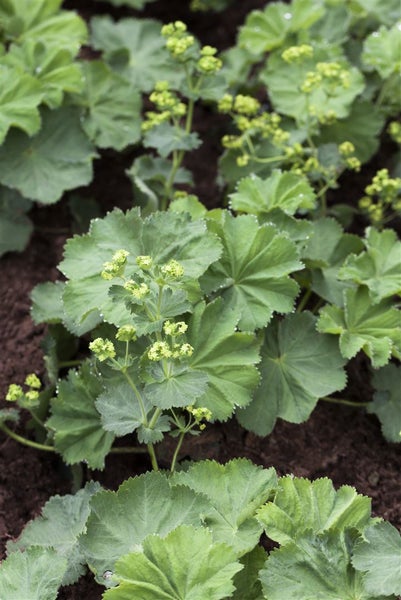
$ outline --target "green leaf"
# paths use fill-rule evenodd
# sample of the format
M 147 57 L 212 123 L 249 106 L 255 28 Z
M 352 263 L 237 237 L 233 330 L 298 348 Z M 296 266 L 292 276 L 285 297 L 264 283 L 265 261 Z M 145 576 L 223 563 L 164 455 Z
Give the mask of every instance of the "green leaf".
M 62 294 L 65 286 L 64 282 L 57 281 L 55 282 L 48 282 L 39 284 L 34 287 L 31 293 L 31 317 L 36 324 L 43 323 L 57 323 L 62 322 L 64 317 L 62 301 Z
M 355 99 L 364 89 L 364 78 L 358 69 L 352 66 L 340 55 L 336 46 L 331 47 L 323 46 L 314 48 L 314 58 L 306 58 L 301 62 L 287 63 L 278 52 L 271 55 L 268 60 L 267 67 L 260 73 L 260 79 L 267 87 L 271 100 L 276 111 L 294 118 L 299 126 L 305 126 L 310 118 L 310 106 L 315 107 L 318 114 L 324 115 L 333 110 L 337 119 L 343 119 L 349 116 L 351 105 Z M 349 85 L 346 89 L 341 85 L 333 86 L 324 82 L 317 86 L 308 95 L 299 91 L 308 73 L 315 71 L 317 63 L 324 62 L 332 62 L 333 60 L 349 73 Z M 344 136 L 343 141 L 351 138 Z
M 85 80 L 85 88 L 82 94 L 73 98 L 75 104 L 82 106 L 81 124 L 88 136 L 98 147 L 105 148 L 111 147 L 120 151 L 130 144 L 137 142 L 141 136 L 141 97 L 133 85 L 114 72 L 104 63 L 100 61 L 87 61 L 82 67 Z
M 233 547 L 238 556 L 250 551 L 258 542 L 263 529 L 255 518 L 256 510 L 269 499 L 277 484 L 277 478 L 274 468 L 264 469 L 253 464 L 247 459 L 234 459 L 224 465 L 219 464 L 215 461 L 203 461 L 190 466 L 188 470 L 176 473 L 173 478 L 173 485 L 178 483 L 189 487 L 195 492 L 206 496 L 214 510 L 204 515 L 204 525 L 212 532 L 214 541 L 223 542 Z
M 364 583 L 368 592 L 376 596 L 381 595 L 385 596 L 396 595 L 401 595 L 401 537 L 397 529 L 387 522 L 380 522 L 368 528 L 364 531 L 364 539 L 355 546 L 352 561 L 353 566 L 359 571 L 363 572 Z
M 122 436 L 131 433 L 142 425 L 143 417 L 139 404 L 130 385 L 124 382 L 117 385 L 111 385 L 107 386 L 106 390 L 100 394 L 95 402 L 96 409 L 100 413 L 103 428 L 107 431 L 111 432 L 117 436 Z M 147 403 L 144 397 L 145 409 L 150 410 L 151 406 Z
M 185 365 L 173 365 L 168 374 L 165 374 L 161 363 L 152 364 L 151 377 L 156 380 L 147 384 L 144 389 L 145 394 L 150 403 L 154 406 L 164 409 L 169 409 L 175 407 L 183 407 L 189 404 L 194 404 L 196 399 L 204 395 L 207 390 L 208 384 L 208 376 L 204 373 L 190 369 Z
M 295 478 L 291 476 L 286 476 L 279 479 L 278 489 L 273 502 L 269 502 L 258 511 L 257 518 L 264 528 L 267 536 L 282 545 L 296 541 L 301 537 L 308 536 L 311 529 L 316 535 L 334 529 L 337 533 L 351 527 L 361 529 L 367 525 L 370 519 L 371 511 L 371 502 L 370 498 L 358 494 L 353 487 L 344 485 L 337 492 L 334 488 L 332 482 L 327 478 L 318 479 L 312 482 L 303 478 Z
M 86 571 L 84 559 L 78 545 L 78 536 L 84 531 L 86 522 L 89 515 L 89 502 L 92 496 L 101 488 L 97 482 L 90 482 L 74 495 L 54 496 L 46 503 L 42 510 L 42 514 L 27 525 L 16 542 L 7 545 L 8 554 L 17 550 L 26 550 L 35 546 L 44 549 L 54 548 L 59 556 L 67 560 L 67 569 L 63 578 L 62 585 L 69 585 L 77 581 Z
M 199 219 L 207 216 L 207 210 L 205 206 L 200 202 L 196 196 L 192 195 L 186 195 L 186 196 L 177 198 L 169 204 L 169 210 L 173 212 L 186 212 L 190 214 L 193 219 Z
M 363 63 L 377 71 L 384 80 L 394 73 L 399 73 L 401 68 L 401 41 L 400 24 L 397 23 L 389 29 L 382 27 L 375 31 L 364 40 L 362 56 Z
M 28 212 L 32 205 L 31 201 L 23 197 L 17 192 L 8 188 L 0 186 L 0 256 L 8 252 L 19 251 L 23 251 L 27 245 L 33 229 L 32 221 L 24 214 Z
M 42 100 L 43 95 L 39 82 L 29 74 L 24 73 L 19 69 L 3 65 L 0 66 L 0 144 L 3 143 L 8 131 L 11 127 L 15 127 L 23 131 L 30 136 L 34 135 L 39 130 L 41 121 L 38 107 Z
M 390 26 L 399 19 L 399 4 L 398 0 L 356 0 L 356 5 L 359 5 L 362 15 L 358 18 L 364 18 L 369 17 L 378 22 Z
M 234 578 L 235 593 L 231 596 L 233 600 L 264 600 L 261 584 L 259 577 L 259 572 L 264 565 L 266 558 L 266 552 L 262 547 L 256 546 L 252 551 L 241 557 L 240 562 L 245 566 Z
M 47 426 L 55 431 L 54 436 L 55 449 L 62 454 L 64 461 L 68 464 L 74 464 L 84 461 L 93 469 L 104 469 L 104 459 L 110 450 L 115 436 L 105 431 L 102 427 L 100 416 L 95 407 L 95 399 L 101 393 L 103 388 L 100 380 L 93 374 L 89 363 L 84 363 L 79 372 L 70 371 L 67 379 L 60 382 L 58 396 L 51 401 L 51 416 L 47 422 Z
M 368 412 L 376 414 L 380 421 L 383 434 L 388 441 L 393 442 L 401 442 L 401 399 L 400 395 L 401 377 L 401 367 L 394 364 L 390 364 L 374 372 L 372 382 L 373 386 L 376 390 L 373 396 L 373 402 L 369 403 L 367 408 Z
M 39 40 L 47 44 L 54 43 L 59 48 L 67 48 L 73 55 L 77 54 L 81 46 L 87 39 L 87 29 L 84 21 L 73 11 L 60 10 L 62 0 L 25 0 L 5 0 L 0 7 L 0 24 L 5 33 L 7 39 L 15 40 L 20 43 L 26 40 Z
M 210 230 L 217 234 L 223 243 L 223 254 L 220 260 L 212 265 L 200 282 L 204 291 L 209 294 L 213 292 L 223 297 L 227 306 L 241 315 L 238 325 L 241 330 L 253 331 L 266 325 L 271 318 L 274 311 L 282 313 L 291 312 L 299 287 L 288 275 L 292 272 L 302 269 L 303 265 L 299 262 L 296 247 L 285 235 L 279 234 L 275 227 L 267 225 L 259 226 L 257 221 L 252 215 L 232 216 L 226 211 L 222 222 L 210 221 Z
M 236 331 L 239 315 L 231 309 L 219 298 L 207 305 L 200 303 L 196 306 L 189 322 L 188 341 L 194 348 L 194 352 L 189 362 L 191 368 L 207 374 L 210 382 L 205 395 L 197 399 L 197 406 L 207 407 L 212 411 L 213 419 L 223 421 L 229 418 L 237 406 L 246 406 L 251 400 L 252 392 L 259 382 L 259 373 L 255 365 L 259 361 L 258 348 L 259 344 L 254 335 Z
M 7 600 L 21 600 L 25 599 L 34 600 L 56 600 L 67 564 L 64 558 L 51 549 L 44 549 L 32 547 L 25 552 L 17 552 L 13 553 L 4 561 L 0 567 L 0 598 Z
M 395 295 L 401 295 L 401 242 L 397 240 L 396 232 L 389 228 L 381 232 L 370 226 L 366 231 L 365 241 L 366 251 L 357 256 L 353 254 L 348 257 L 338 274 L 339 279 L 350 280 L 358 284 L 367 286 L 373 303 L 379 302 L 385 298 Z
M 165 122 L 152 128 L 145 133 L 143 141 L 144 147 L 157 149 L 158 153 L 162 158 L 166 158 L 175 151 L 189 151 L 198 148 L 202 143 L 197 133 L 188 133 L 182 128 Z
M 188 488 L 177 486 L 171 489 L 166 473 L 148 472 L 140 476 L 126 480 L 116 492 L 108 491 L 99 492 L 91 501 L 91 513 L 88 520 L 86 533 L 81 537 L 81 545 L 91 568 L 99 580 L 106 571 L 114 571 L 115 561 L 127 553 L 140 549 L 145 538 L 152 534 L 164 536 L 182 524 L 200 526 L 203 513 L 211 508 L 205 498 L 197 495 Z
M 130 597 L 139 600 L 154 600 L 155 598 L 197 600 L 203 599 L 214 600 L 221 600 L 230 596 L 234 590 L 232 578 L 243 567 L 236 559 L 235 552 L 225 544 L 213 543 L 211 533 L 204 529 L 197 529 L 191 526 L 182 525 L 167 535 L 164 539 L 157 536 L 150 536 L 143 542 L 143 552 L 135 552 L 122 558 L 117 562 L 115 576 L 119 583 L 117 588 L 107 591 L 104 596 L 105 600 L 125 600 Z
M 90 143 L 81 129 L 77 110 L 72 107 L 65 107 L 55 111 L 44 110 L 42 114 L 43 120 L 42 129 L 35 137 L 31 138 L 17 130 L 10 131 L 4 143 L 0 148 L 0 182 L 7 186 L 15 188 L 23 195 L 34 200 L 49 204 L 57 201 L 65 191 L 89 183 L 92 178 L 92 160 L 96 155 L 94 148 Z
M 290 14 L 289 7 L 282 2 L 275 2 L 265 7 L 264 11 L 255 10 L 251 12 L 246 19 L 245 25 L 240 29 L 239 40 L 239 45 L 252 54 L 259 55 L 278 47 L 282 45 L 290 29 L 290 18 L 285 16 Z
M 319 332 L 340 335 L 340 349 L 343 356 L 348 359 L 354 357 L 358 351 L 363 350 L 371 360 L 374 368 L 383 367 L 390 359 L 391 355 L 401 358 L 401 330 L 400 311 L 395 308 L 390 300 L 384 300 L 379 303 L 372 305 L 368 290 L 362 287 L 355 289 L 349 289 L 344 294 L 344 309 L 334 306 L 325 306 L 321 312 L 317 326 Z
M 318 399 L 344 387 L 346 383 L 346 377 L 343 367 L 345 361 L 341 356 L 336 343 L 328 336 L 323 336 L 316 332 L 316 319 L 307 311 L 287 316 L 281 321 L 275 321 L 266 330 L 260 367 L 261 375 L 261 383 L 255 392 L 253 401 L 243 410 L 237 411 L 237 417 L 242 426 L 262 436 L 267 436 L 272 430 L 278 417 L 290 422 L 299 423 L 307 419 L 316 405 Z
M 230 207 L 235 211 L 253 214 L 258 216 L 268 214 L 278 208 L 288 215 L 293 215 L 300 209 L 313 209 L 315 205 L 315 194 L 305 177 L 291 172 L 283 172 L 276 168 L 267 179 L 263 179 L 257 176 L 253 175 L 240 180 L 236 192 L 230 195 Z
M 109 17 L 95 17 L 91 19 L 92 43 L 94 48 L 103 51 L 103 56 L 113 69 L 131 82 L 137 91 L 150 92 L 157 81 L 163 81 L 167 80 L 172 84 L 182 79 L 182 75 L 177 68 L 177 64 L 170 56 L 165 47 L 165 40 L 161 34 L 162 24 L 155 20 L 126 18 L 116 23 Z
M 156 0 L 96 0 L 99 1 L 106 1 L 110 3 L 114 6 L 120 7 L 121 6 L 126 6 L 130 8 L 138 10 L 142 10 L 145 6 L 145 5 L 155 1 Z
M 352 540 L 347 532 L 326 532 L 320 535 L 302 538 L 297 543 L 292 542 L 272 552 L 266 562 L 265 568 L 260 571 L 260 576 L 265 597 L 271 600 L 329 600 L 387 600 L 382 596 L 372 596 L 366 591 L 361 574 L 355 571 L 350 564 L 352 548 Z
M 34 77 L 40 84 L 40 90 L 43 97 L 42 101 L 50 108 L 54 109 L 61 105 L 65 92 L 78 94 L 83 90 L 84 81 L 80 67 L 77 63 L 73 63 L 70 52 L 66 49 L 52 44 L 46 45 L 41 41 L 27 39 L 21 46 L 12 44 L 3 62 Z
M 343 303 L 343 291 L 353 285 L 351 283 L 338 280 L 339 271 L 347 257 L 352 253 L 358 254 L 363 248 L 363 243 L 359 236 L 344 233 L 338 221 L 332 218 L 324 218 L 313 222 L 313 230 L 308 243 L 301 256 L 311 271 L 312 277 L 312 290 L 322 298 L 339 306 Z

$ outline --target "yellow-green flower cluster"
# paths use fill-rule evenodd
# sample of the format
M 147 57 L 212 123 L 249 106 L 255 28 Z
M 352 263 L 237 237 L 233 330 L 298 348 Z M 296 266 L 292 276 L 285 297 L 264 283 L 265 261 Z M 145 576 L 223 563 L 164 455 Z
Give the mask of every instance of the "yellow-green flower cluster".
M 125 325 L 121 327 L 117 330 L 116 337 L 117 341 L 127 342 L 134 341 L 137 339 L 136 334 L 136 329 L 134 326 L 130 325 Z
M 17 401 L 24 396 L 24 392 L 21 386 L 13 383 L 14 384 L 10 384 L 5 398 L 7 400 L 5 401 L 13 402 Z
M 148 255 L 140 255 L 136 257 L 136 263 L 139 268 L 146 271 L 147 270 L 151 269 L 153 265 L 153 259 Z
M 182 265 L 176 259 L 172 259 L 167 263 L 160 267 L 161 274 L 167 279 L 174 280 L 180 279 L 184 274 L 184 269 Z
M 105 262 L 103 265 L 103 270 L 101 273 L 101 277 L 106 280 L 111 280 L 114 278 L 123 276 L 129 252 L 123 249 L 115 251 L 111 261 Z
M 213 74 L 217 72 L 221 69 L 222 65 L 222 60 L 218 58 L 214 55 L 217 53 L 217 49 L 211 46 L 205 45 L 207 46 L 202 47 L 200 51 L 201 56 L 197 63 L 197 69 L 202 73 L 208 75 Z
M 321 108 L 319 108 L 315 105 L 311 104 L 308 111 L 310 115 L 316 117 L 319 122 L 324 125 L 329 125 L 335 123 L 338 117 L 337 113 L 333 109 L 329 109 L 325 110 Z
M 359 159 L 354 155 L 355 151 L 355 147 L 353 143 L 349 141 L 345 141 L 338 146 L 339 154 L 343 159 L 347 168 L 359 172 L 361 168 L 361 163 Z
M 300 62 L 305 59 L 312 58 L 313 56 L 313 47 L 307 44 L 303 44 L 299 46 L 293 46 L 288 48 L 282 53 L 282 57 L 285 62 L 290 63 Z
M 329 86 L 329 91 L 332 92 L 334 88 L 341 87 L 346 90 L 350 85 L 350 72 L 342 67 L 338 62 L 320 62 L 316 64 L 315 71 L 308 71 L 300 88 L 303 93 L 310 94 L 313 90 L 322 85 Z
M 98 337 L 89 344 L 89 348 L 94 354 L 98 360 L 102 362 L 108 359 L 111 359 L 115 357 L 116 353 L 114 345 L 111 340 Z
M 188 327 L 188 326 L 185 322 L 181 321 L 177 322 L 172 322 L 168 320 L 164 323 L 163 328 L 163 330 L 165 334 L 170 336 L 175 337 L 182 335 L 187 331 Z
M 39 397 L 39 391 L 42 386 L 41 382 L 35 373 L 27 374 L 24 384 L 29 388 L 25 393 L 21 386 L 17 384 L 10 384 L 5 399 L 9 402 L 18 402 L 20 406 L 28 408 L 35 404 Z
M 380 169 L 373 178 L 371 184 L 365 188 L 365 196 L 360 199 L 359 204 L 359 208 L 367 215 L 371 222 L 377 225 L 382 223 L 388 211 L 394 211 L 401 214 L 401 178 L 391 178 L 387 169 Z
M 166 46 L 173 57 L 179 59 L 186 58 L 187 51 L 193 47 L 195 43 L 195 38 L 191 35 L 187 33 L 187 27 L 182 21 L 176 21 L 163 26 L 161 32 L 164 37 L 166 37 Z
M 157 341 L 152 344 L 148 350 L 147 355 L 149 360 L 154 361 L 159 361 L 165 359 L 178 359 L 187 358 L 192 356 L 194 350 L 192 346 L 188 343 L 180 344 L 175 343 L 172 345 L 165 341 Z
M 138 300 L 142 300 L 149 294 L 150 290 L 149 286 L 143 282 L 137 282 L 132 279 L 128 279 L 124 284 L 124 289 L 128 291 L 132 295 L 134 299 Z
M 185 407 L 187 412 L 194 418 L 196 425 L 199 425 L 199 429 L 203 431 L 206 427 L 206 424 L 201 422 L 204 421 L 210 422 L 212 418 L 212 412 L 208 408 L 204 407 L 196 407 L 189 405 Z
M 389 124 L 388 128 L 388 132 L 389 134 L 396 143 L 401 144 L 401 123 L 397 121 L 393 121 Z
M 187 109 L 186 105 L 182 102 L 180 100 L 176 93 L 175 93 L 169 89 L 169 83 L 166 81 L 160 81 L 156 83 L 154 91 L 150 95 L 149 100 L 155 104 L 157 111 L 149 111 L 145 113 L 146 118 L 141 127 L 143 131 L 147 131 L 160 124 L 171 119 L 179 119 L 186 115 Z

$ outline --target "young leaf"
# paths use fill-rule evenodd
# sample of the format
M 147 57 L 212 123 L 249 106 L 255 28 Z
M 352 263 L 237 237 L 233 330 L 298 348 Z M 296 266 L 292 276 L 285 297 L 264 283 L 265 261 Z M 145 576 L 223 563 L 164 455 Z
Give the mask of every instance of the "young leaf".
M 329 530 L 342 531 L 348 528 L 353 527 L 360 529 L 367 525 L 370 519 L 371 511 L 371 502 L 370 498 L 358 494 L 354 488 L 344 485 L 336 492 L 332 483 L 328 478 L 318 479 L 312 482 L 306 479 L 287 476 L 279 479 L 278 488 L 273 502 L 268 502 L 257 512 L 257 518 L 263 526 L 268 537 L 283 545 L 296 541 L 301 537 L 309 534 L 311 529 L 314 533 L 319 534 Z
M 47 422 L 47 426 L 55 431 L 54 436 L 55 449 L 62 454 L 64 461 L 68 464 L 74 464 L 84 461 L 93 469 L 104 469 L 104 460 L 110 449 L 115 436 L 105 431 L 102 427 L 100 416 L 95 407 L 95 399 L 102 392 L 103 388 L 100 380 L 92 374 L 89 363 L 84 363 L 79 372 L 70 370 L 68 379 L 60 381 L 58 396 L 51 401 L 51 416 Z
M 385 298 L 390 297 L 396 294 L 401 295 L 401 242 L 397 240 L 396 232 L 389 228 L 381 232 L 370 226 L 366 231 L 365 245 L 367 250 L 357 256 L 353 254 L 348 257 L 338 274 L 339 278 L 343 280 L 351 280 L 358 284 L 367 286 L 373 303 L 379 302 Z
M 223 421 L 229 418 L 237 406 L 246 406 L 251 400 L 252 392 L 259 380 L 259 373 L 255 365 L 259 360 L 258 350 L 259 344 L 254 335 L 246 333 L 237 332 L 238 313 L 226 306 L 222 299 L 217 299 L 206 306 L 203 302 L 197 305 L 189 322 L 188 341 L 194 348 L 194 352 L 189 362 L 191 368 L 207 374 L 210 382 L 205 395 L 197 399 L 197 406 L 207 407 L 212 411 L 213 419 Z
M 56 600 L 58 593 L 67 565 L 66 559 L 59 555 L 52 549 L 45 549 L 33 547 L 24 552 L 14 552 L 0 565 L 0 598 L 6 600 L 20 600 L 24 599 L 35 600 Z
M 8 554 L 17 550 L 26 550 L 35 546 L 44 549 L 54 548 L 59 556 L 67 560 L 67 568 L 62 581 L 62 585 L 70 585 L 79 579 L 86 571 L 84 559 L 78 545 L 78 536 L 84 531 L 86 522 L 89 515 L 89 502 L 92 496 L 101 488 L 97 482 L 90 482 L 74 495 L 54 496 L 46 503 L 42 510 L 42 514 L 27 525 L 16 542 L 7 545 Z
M 31 201 L 21 196 L 17 191 L 1 186 L 0 187 L 0 257 L 7 252 L 18 251 L 23 251 L 28 243 L 33 227 L 31 220 L 24 213 L 28 212 L 32 205 Z
M 244 566 L 242 570 L 234 576 L 234 581 L 235 591 L 232 596 L 232 600 L 264 600 L 261 584 L 259 577 L 259 572 L 264 565 L 266 558 L 266 552 L 262 547 L 256 546 L 252 551 L 241 557 L 240 561 Z
M 373 373 L 372 383 L 376 391 L 373 396 L 373 402 L 368 405 L 367 411 L 376 414 L 380 421 L 384 437 L 391 442 L 401 442 L 401 397 L 400 393 L 401 377 L 401 367 L 394 364 L 389 364 Z
M 210 220 L 210 230 L 217 233 L 223 244 L 223 254 L 220 260 L 212 265 L 201 281 L 201 286 L 208 295 L 214 292 L 223 297 L 227 306 L 240 314 L 239 328 L 244 331 L 251 331 L 264 326 L 269 322 L 274 311 L 282 313 L 291 312 L 299 286 L 288 276 L 291 272 L 302 269 L 303 265 L 299 262 L 296 247 L 285 235 L 280 235 L 275 227 L 267 225 L 259 226 L 257 220 L 251 214 L 235 217 L 226 212 L 221 223 Z
M 143 421 L 143 416 L 139 405 L 132 388 L 127 383 L 123 382 L 118 384 L 107 385 L 105 390 L 98 396 L 95 402 L 96 408 L 101 415 L 102 426 L 107 431 L 111 432 L 117 436 L 122 436 L 131 433 L 140 427 Z M 146 398 L 142 397 L 145 405 L 145 410 L 150 411 L 151 407 L 150 403 L 146 402 Z
M 197 495 L 190 489 L 180 486 L 171 488 L 166 474 L 158 472 L 149 472 L 142 475 L 125 481 L 116 492 L 103 491 L 94 496 L 91 503 L 91 513 L 88 520 L 86 533 L 81 537 L 81 545 L 89 564 L 99 580 L 106 571 L 114 571 L 115 562 L 122 556 L 135 550 L 140 550 L 144 540 L 148 535 L 155 534 L 164 536 L 182 524 L 201 526 L 201 514 L 210 509 L 209 503 L 203 496 Z
M 174 151 L 188 151 L 196 149 L 200 146 L 201 142 L 197 133 L 188 133 L 182 128 L 165 122 L 152 128 L 145 133 L 143 141 L 144 147 L 157 149 L 158 154 L 163 158 L 167 158 Z
M 3 142 L 10 127 L 15 127 L 23 131 L 30 136 L 34 135 L 39 130 L 41 121 L 38 107 L 42 100 L 43 96 L 42 90 L 38 81 L 30 75 L 10 66 L 2 65 L 0 69 L 0 144 Z
M 351 535 L 346 532 L 324 532 L 323 534 L 304 537 L 273 551 L 267 560 L 264 568 L 259 572 L 265 597 L 271 600 L 313 600 L 317 599 L 332 600 L 386 600 L 384 596 L 374 596 L 367 592 L 363 582 L 363 576 L 354 570 L 350 564 L 352 545 Z
M 344 309 L 334 306 L 325 306 L 321 312 L 317 326 L 319 332 L 340 335 L 340 349 L 343 356 L 348 359 L 356 355 L 358 351 L 363 350 L 371 360 L 374 368 L 383 367 L 389 360 L 391 355 L 401 358 L 401 332 L 400 311 L 395 308 L 390 300 L 384 300 L 379 303 L 372 305 L 368 290 L 362 286 L 356 289 L 349 289 L 344 294 Z
M 262 347 L 261 374 L 261 384 L 256 390 L 253 401 L 243 410 L 237 411 L 237 417 L 242 426 L 262 436 L 268 435 L 273 429 L 276 419 L 280 417 L 290 422 L 298 423 L 307 419 L 314 408 L 319 398 L 345 387 L 346 377 L 343 367 L 345 361 L 341 356 L 336 343 L 327 336 L 323 336 L 316 332 L 316 320 L 312 314 L 304 312 L 285 317 L 282 321 L 275 321 L 266 330 L 265 341 Z
M 381 522 L 373 525 L 364 531 L 363 540 L 355 546 L 352 561 L 353 566 L 359 571 L 363 571 L 363 578 L 367 591 L 376 597 L 380 595 L 389 596 L 393 594 L 399 596 L 401 595 L 401 537 L 398 531 L 389 522 Z
M 165 41 L 161 33 L 162 24 L 156 20 L 127 18 L 115 23 L 110 17 L 93 17 L 91 21 L 92 39 L 93 48 L 103 51 L 103 56 L 113 69 L 130 81 L 137 91 L 150 92 L 157 81 L 176 82 L 183 78 L 176 64 L 171 58 L 165 47 Z
M 151 371 L 152 376 L 156 381 L 145 385 L 144 392 L 147 398 L 152 405 L 163 409 L 167 409 L 175 407 L 183 407 L 189 404 L 194 404 L 196 400 L 207 392 L 208 382 L 208 378 L 207 374 L 192 369 L 185 365 L 173 366 L 168 374 L 164 373 L 161 363 L 155 363 Z
M 0 148 L 0 181 L 5 185 L 17 189 L 23 196 L 48 204 L 56 202 L 61 196 L 64 191 L 89 183 L 92 178 L 92 160 L 96 155 L 93 147 L 80 127 L 79 117 L 76 109 L 72 107 L 63 107 L 56 111 L 44 110 L 42 114 L 42 127 L 39 133 L 32 138 L 18 130 L 10 131 L 4 143 Z
M 267 179 L 263 179 L 255 175 L 252 175 L 240 180 L 236 192 L 230 195 L 230 206 L 234 211 L 253 214 L 258 216 L 268 214 L 276 209 L 279 209 L 288 215 L 293 215 L 300 209 L 312 209 L 315 205 L 315 195 L 310 185 L 304 177 L 291 172 L 283 172 L 276 168 Z
M 182 525 L 163 538 L 156 536 L 149 536 L 143 543 L 143 551 L 131 553 L 117 561 L 114 577 L 119 583 L 118 587 L 107 591 L 104 596 L 105 600 L 124 600 L 129 597 L 138 600 L 152 600 L 157 598 L 169 600 L 194 599 L 222 600 L 232 595 L 234 589 L 232 578 L 243 567 L 236 559 L 236 553 L 225 544 L 213 543 L 211 533 L 205 529 L 197 529 L 191 526 Z
M 82 107 L 82 126 L 87 135 L 98 147 L 105 148 L 111 147 L 120 151 L 130 144 L 137 142 L 141 136 L 141 100 L 138 92 L 133 85 L 114 72 L 102 61 L 89 61 L 83 64 L 83 73 L 85 81 L 85 88 L 82 94 L 73 97 L 74 103 Z
M 277 478 L 274 468 L 263 469 L 244 459 L 234 459 L 222 466 L 214 461 L 204 461 L 190 466 L 188 470 L 176 473 L 173 479 L 173 485 L 180 484 L 190 487 L 195 492 L 206 496 L 214 510 L 204 516 L 204 524 L 212 533 L 214 542 L 223 542 L 233 547 L 238 555 L 251 551 L 258 541 L 262 531 L 261 527 L 255 517 L 256 510 L 269 499 L 277 484 Z

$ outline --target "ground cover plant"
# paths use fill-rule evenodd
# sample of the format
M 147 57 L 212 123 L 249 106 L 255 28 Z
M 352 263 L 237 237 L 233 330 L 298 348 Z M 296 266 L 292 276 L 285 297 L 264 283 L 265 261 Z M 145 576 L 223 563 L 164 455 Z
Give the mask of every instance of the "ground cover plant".
M 336 3 L 295 0 L 291 4 L 271 3 L 247 15 L 233 47 L 220 54 L 213 45 L 201 44 L 184 23 L 128 16 L 116 22 L 105 12 L 89 21 L 91 49 L 101 56 L 77 54 L 81 43 L 88 41 L 85 22 L 58 3 L 37 2 L 37 13 L 19 13 L 20 5 L 9 0 L 3 7 L 4 73 L 28 71 L 12 58 L 57 51 L 51 41 L 65 20 L 86 33 L 63 58 L 82 85 L 79 89 L 64 88 L 28 73 L 27 83 L 37 92 L 23 119 L 9 96 L 1 155 L 17 157 L 25 178 L 13 169 L 3 182 L 7 214 L 2 226 L 9 233 L 10 221 L 25 228 L 25 238 L 15 246 L 3 245 L 3 251 L 23 247 L 28 229 L 23 213 L 33 200 L 53 203 L 63 191 L 87 182 L 70 176 L 79 152 L 75 140 L 57 150 L 57 122 L 70 134 L 73 120 L 91 154 L 84 155 L 85 170 L 103 146 L 120 151 L 136 142 L 128 169 L 134 206 L 124 211 L 117 207 L 92 221 L 88 230 L 67 239 L 59 269 L 64 279 L 40 283 L 32 292 L 31 318 L 48 329 L 43 344 L 45 370 L 8 383 L 0 427 L 7 436 L 38 452 L 59 455 L 71 473 L 76 491 L 88 478 L 84 470 L 104 469 L 110 455 L 148 456 L 152 471 L 128 479 L 114 493 L 91 481 L 73 495 L 55 496 L 7 549 L 8 556 L 0 569 L 0 598 L 56 598 L 60 587 L 75 584 L 88 568 L 105 588 L 103 598 L 322 598 L 396 598 L 401 592 L 401 539 L 395 527 L 371 514 L 370 500 L 346 484 L 336 490 L 326 476 L 312 480 L 277 473 L 240 458 L 221 464 L 213 459 L 194 462 L 188 437 L 195 443 L 220 423 L 265 438 L 282 422 L 297 424 L 307 421 L 319 403 L 356 407 L 376 416 L 388 444 L 401 442 L 400 366 L 401 350 L 401 244 L 398 237 L 401 189 L 398 161 L 400 140 L 400 29 L 396 4 Z M 221 144 L 216 191 L 221 199 L 208 206 L 195 193 L 190 157 L 203 143 L 195 127 L 196 111 L 205 110 L 219 119 Z M 345 174 L 355 178 L 385 141 L 391 149 L 391 163 L 377 168 L 351 205 L 341 193 Z M 356 359 L 362 360 L 374 393 L 357 401 L 346 396 Z M 51 201 L 33 194 L 31 184 L 56 173 L 48 170 L 48 159 L 62 169 Z M 84 195 L 74 204 L 76 216 L 88 221 Z M 35 42 L 35 29 L 50 31 L 48 48 Z M 147 2 L 114 2 L 141 10 Z M 192 9 L 209 10 L 208 3 L 192 3 Z M 227 1 L 213 8 L 227 11 Z M 59 82 L 69 80 L 61 70 Z

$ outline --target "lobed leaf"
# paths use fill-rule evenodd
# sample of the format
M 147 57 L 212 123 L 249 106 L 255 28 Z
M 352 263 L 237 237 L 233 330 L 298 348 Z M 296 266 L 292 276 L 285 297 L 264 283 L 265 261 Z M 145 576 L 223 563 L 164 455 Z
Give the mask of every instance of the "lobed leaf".
M 401 367 L 394 364 L 389 364 L 374 372 L 372 382 L 375 392 L 373 396 L 373 402 L 369 403 L 366 411 L 376 414 L 380 421 L 384 437 L 390 442 L 401 442 L 401 397 L 400 393 L 401 377 Z
M 398 22 L 389 29 L 383 26 L 369 35 L 364 41 L 363 47 L 362 58 L 363 63 L 368 67 L 372 68 L 378 72 L 382 79 L 386 79 L 392 75 L 400 72 L 401 66 L 401 38 L 400 23 Z

